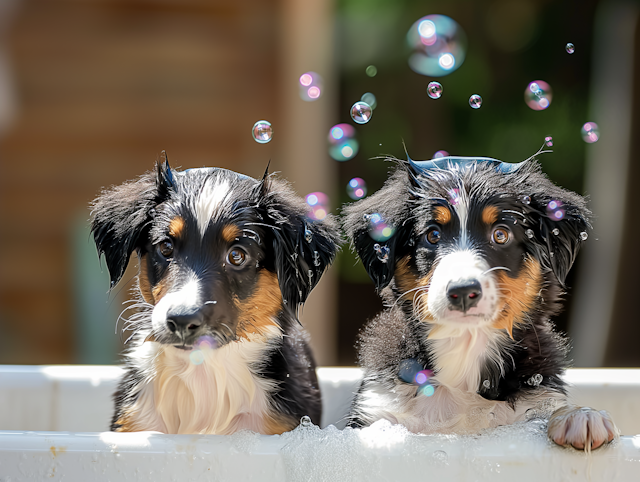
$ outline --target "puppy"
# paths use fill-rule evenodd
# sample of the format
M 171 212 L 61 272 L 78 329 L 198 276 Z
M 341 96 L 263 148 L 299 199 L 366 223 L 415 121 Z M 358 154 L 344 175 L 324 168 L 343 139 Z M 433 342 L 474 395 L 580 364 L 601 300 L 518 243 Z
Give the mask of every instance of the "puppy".
M 561 377 L 566 367 L 567 341 L 553 329 L 551 317 L 559 311 L 565 278 L 582 243 L 588 238 L 589 214 L 584 198 L 554 185 L 543 175 L 535 159 L 514 165 L 487 158 L 451 158 L 428 161 L 395 161 L 401 164 L 379 192 L 344 209 L 344 228 L 388 308 L 367 324 L 360 336 L 359 359 L 366 373 L 349 416 L 351 426 L 366 426 L 382 418 L 403 425 L 413 432 L 469 433 L 551 412 L 547 433 L 555 443 L 590 450 L 612 440 L 618 431 L 607 413 L 568 405 L 565 383 Z
M 260 181 L 222 168 L 191 169 L 181 172 L 171 169 L 165 157 L 155 170 L 134 181 L 104 191 L 93 203 L 91 227 L 99 254 L 104 254 L 113 287 L 122 277 L 132 252 L 136 251 L 139 264 L 136 313 L 128 318 L 124 328 L 133 332 L 126 358 L 127 371 L 117 390 L 111 431 L 157 431 L 168 433 L 230 434 L 243 428 L 264 434 L 278 434 L 296 427 L 301 417 L 307 415 L 318 424 L 321 418 L 321 398 L 307 335 L 298 322 L 297 311 L 337 253 L 339 234 L 331 215 L 323 221 L 309 221 L 305 202 L 293 193 L 289 185 L 266 174 Z

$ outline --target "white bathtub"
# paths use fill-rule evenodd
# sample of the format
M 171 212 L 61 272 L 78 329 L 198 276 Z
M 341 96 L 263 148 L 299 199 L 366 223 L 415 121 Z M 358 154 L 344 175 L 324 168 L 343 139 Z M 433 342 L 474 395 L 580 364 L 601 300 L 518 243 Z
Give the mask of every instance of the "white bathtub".
M 500 428 L 479 437 L 417 436 L 384 424 L 360 431 L 302 427 L 282 436 L 265 436 L 244 432 L 232 436 L 166 435 L 150 433 L 125 434 L 106 432 L 111 414 L 111 394 L 122 371 L 118 366 L 0 366 L 0 482 L 24 480 L 80 481 L 97 480 L 173 481 L 194 480 L 235 481 L 247 480 L 282 481 L 414 480 L 418 479 L 467 481 L 484 480 L 499 481 L 640 480 L 640 434 L 640 410 L 640 370 L 570 370 L 567 375 L 573 400 L 577 403 L 611 411 L 624 436 L 612 446 L 594 452 L 591 456 L 554 446 L 544 438 L 544 421 L 532 421 L 517 427 Z M 356 368 L 319 368 L 318 373 L 324 398 L 323 426 L 335 423 L 338 427 L 362 374 Z

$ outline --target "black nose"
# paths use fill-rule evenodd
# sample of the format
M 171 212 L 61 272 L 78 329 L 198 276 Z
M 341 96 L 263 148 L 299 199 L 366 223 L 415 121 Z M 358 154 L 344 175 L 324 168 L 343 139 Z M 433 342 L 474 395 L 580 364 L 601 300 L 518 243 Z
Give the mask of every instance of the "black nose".
M 447 288 L 447 296 L 451 310 L 462 311 L 466 313 L 469 309 L 477 305 L 482 297 L 482 288 L 480 282 L 475 279 L 450 282 Z
M 184 339 L 185 338 L 197 332 L 199 327 L 204 323 L 204 317 L 201 310 L 189 311 L 191 312 L 179 311 L 168 311 L 166 322 L 168 330 Z

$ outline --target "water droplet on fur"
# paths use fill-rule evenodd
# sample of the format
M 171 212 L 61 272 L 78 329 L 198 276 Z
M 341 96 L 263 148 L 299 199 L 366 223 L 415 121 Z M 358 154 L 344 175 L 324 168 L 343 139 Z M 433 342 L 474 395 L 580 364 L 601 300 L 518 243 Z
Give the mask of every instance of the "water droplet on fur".
M 313 272 L 312 270 L 308 270 L 308 277 L 311 279 L 313 276 Z
M 434 462 L 439 465 L 448 465 L 448 455 L 445 451 L 439 450 L 432 452 L 432 457 Z
M 376 243 L 375 245 L 374 243 L 374 250 L 376 254 L 377 258 L 377 259 L 383 263 L 387 263 L 389 255 L 389 249 L 387 245 L 381 246 L 380 244 Z
M 545 145 L 548 147 L 552 147 L 553 145 L 553 140 L 552 136 L 549 136 L 545 137 Z
M 542 382 L 544 377 L 540 374 L 535 374 L 527 380 L 527 384 L 531 386 L 539 386 Z
M 522 202 L 525 204 L 530 204 L 531 201 L 531 197 L 526 195 L 522 197 Z
M 313 424 L 310 418 L 311 417 L 304 415 L 300 420 L 300 425 L 303 427 L 311 427 Z
M 588 238 L 588 233 L 586 232 L 581 232 L 580 235 L 580 239 L 584 241 L 585 240 Z
M 320 266 L 321 263 L 320 262 L 319 253 L 316 251 L 315 250 L 313 255 L 314 259 L 314 265 L 316 266 Z
M 491 384 L 489 380 L 488 379 L 483 381 L 483 387 L 487 388 L 487 389 L 491 388 Z
M 313 238 L 313 235 L 310 229 L 305 229 L 305 234 L 304 232 L 305 240 L 309 243 L 311 243 Z
M 558 228 L 554 228 L 552 231 L 553 234 L 557 236 L 557 235 L 561 234 L 560 233 Z
M 525 413 L 525 420 L 529 421 L 530 420 L 537 418 L 538 414 L 536 410 L 532 408 L 529 408 Z
M 554 257 L 554 252 L 550 252 L 550 257 Z
M 530 239 L 534 237 L 534 233 L 533 230 L 529 229 L 528 228 L 525 232 L 525 233 L 529 239 L 530 237 Z
M 367 221 L 371 220 L 372 216 L 371 214 L 364 214 L 363 216 L 363 220 L 366 221 Z

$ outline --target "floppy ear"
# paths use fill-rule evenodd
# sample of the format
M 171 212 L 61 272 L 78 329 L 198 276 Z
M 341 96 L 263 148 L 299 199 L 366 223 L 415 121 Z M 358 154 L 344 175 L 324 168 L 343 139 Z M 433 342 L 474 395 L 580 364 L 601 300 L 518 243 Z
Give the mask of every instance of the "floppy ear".
M 548 188 L 530 196 L 530 203 L 525 208 L 533 236 L 529 237 L 527 243 L 534 256 L 541 261 L 542 266 L 552 271 L 562 286 L 582 244 L 588 238 L 588 232 L 591 228 L 590 219 L 591 213 L 587 207 L 585 199 L 581 196 L 553 185 L 549 180 L 545 179 Z
M 293 193 L 287 183 L 268 177 L 266 173 L 258 188 L 258 204 L 266 224 L 271 227 L 271 240 L 274 258 L 274 268 L 278 277 L 279 285 L 286 306 L 295 313 L 300 305 L 304 303 L 326 269 L 333 262 L 339 248 L 340 238 L 338 227 L 331 214 L 321 221 L 312 220 L 307 217 L 308 207 L 302 198 Z
M 394 174 L 390 177 L 382 188 L 374 194 L 343 208 L 343 227 L 353 247 L 362 261 L 365 269 L 374 283 L 378 292 L 389 284 L 394 274 L 396 260 L 404 254 L 407 249 L 411 238 L 414 222 L 410 215 L 410 200 L 414 197 L 415 177 L 411 170 L 401 164 Z M 390 228 L 391 236 L 376 236 L 374 222 L 378 220 L 376 216 Z M 372 232 L 377 238 L 372 237 Z
M 91 229 L 97 248 L 99 256 L 104 254 L 111 281 L 111 290 L 121 279 L 128 264 L 130 256 L 134 249 L 139 249 L 145 241 L 144 233 L 148 231 L 149 225 L 154 215 L 153 208 L 168 197 L 169 193 L 173 188 L 173 178 L 167 158 L 163 151 L 164 161 L 157 161 L 156 172 L 149 172 L 134 181 L 128 182 L 105 191 L 92 203 L 91 218 Z

